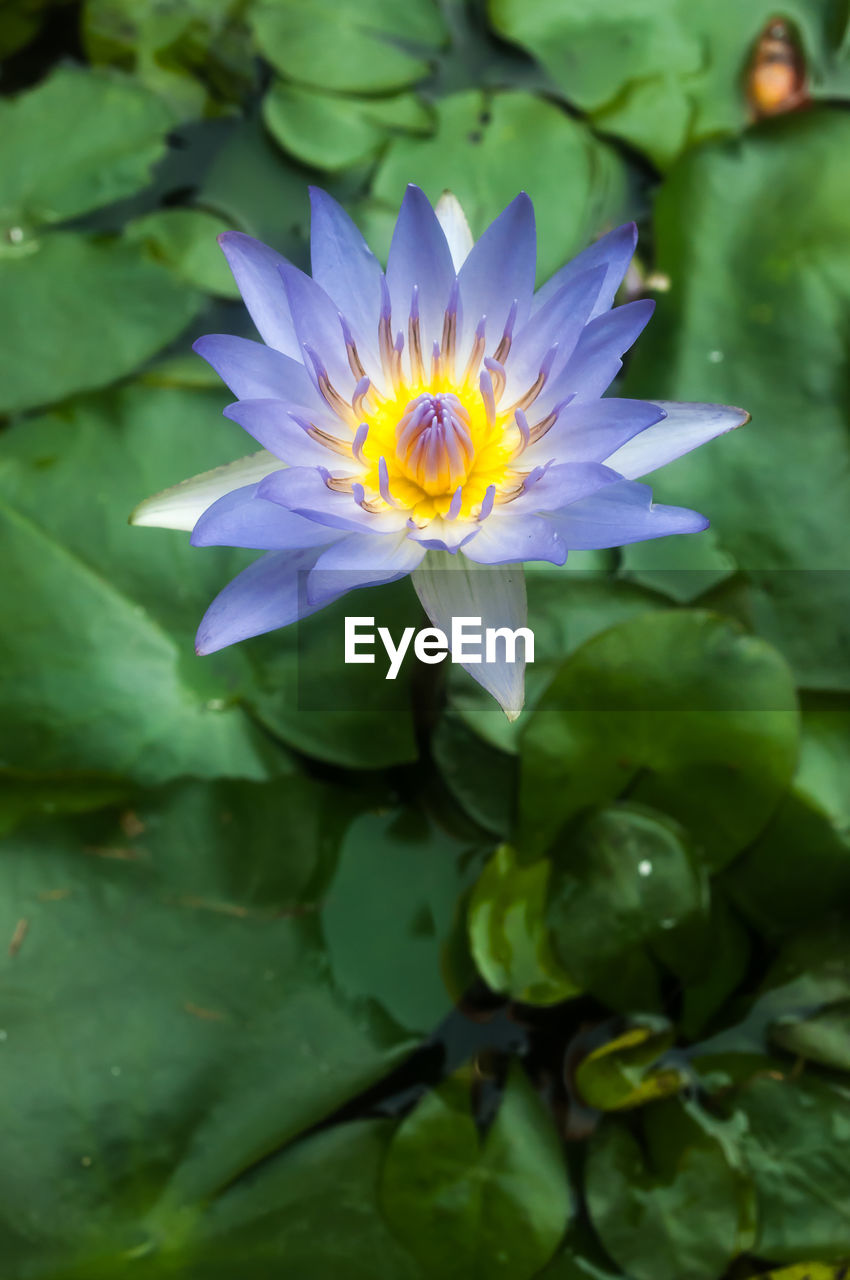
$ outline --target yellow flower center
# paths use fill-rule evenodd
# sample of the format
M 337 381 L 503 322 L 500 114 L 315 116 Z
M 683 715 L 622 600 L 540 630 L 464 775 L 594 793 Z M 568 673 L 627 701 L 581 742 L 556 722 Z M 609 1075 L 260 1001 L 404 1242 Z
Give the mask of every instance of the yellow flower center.
M 364 469 L 358 477 L 325 475 L 329 488 L 353 494 L 366 509 L 378 513 L 393 507 L 407 512 L 410 520 L 422 529 L 434 518 L 473 520 L 486 517 L 494 505 L 509 502 L 521 494 L 537 468 L 524 466 L 520 458 L 527 446 L 541 439 L 556 420 L 566 400 L 531 425 L 525 415 L 546 382 L 557 347 L 553 346 L 542 359 L 537 376 L 513 404 L 502 403 L 508 380 L 504 362 L 510 353 L 517 306 L 514 302 L 492 357 L 485 357 L 485 317 L 477 327 L 462 375 L 456 374 L 457 342 L 457 285 L 446 308 L 441 342 L 433 344 L 429 370 L 423 356 L 416 287 L 410 308 L 406 359 L 401 331 L 393 342 L 388 294 L 383 306 L 377 334 L 384 385 L 380 390 L 366 374 L 349 328 L 342 321 L 348 364 L 357 382 L 349 404 L 334 388 L 321 361 L 311 352 L 320 391 L 329 406 L 353 432 L 348 442 L 310 423 L 302 424 L 310 435 L 330 450 L 357 460 Z
M 412 520 L 421 525 L 434 517 L 448 514 L 454 499 L 453 515 L 468 518 L 477 514 L 489 487 L 503 488 L 520 436 L 513 422 L 500 415 L 490 423 L 480 392 L 465 385 L 453 388 L 443 382 L 437 390 L 432 385 L 400 386 L 398 394 L 363 417 L 368 429 L 361 455 L 369 468 L 362 481 L 366 489 L 394 500 L 400 506 L 410 509 Z M 386 465 L 386 481 L 382 484 L 381 459 Z M 460 500 L 454 497 L 461 490 Z

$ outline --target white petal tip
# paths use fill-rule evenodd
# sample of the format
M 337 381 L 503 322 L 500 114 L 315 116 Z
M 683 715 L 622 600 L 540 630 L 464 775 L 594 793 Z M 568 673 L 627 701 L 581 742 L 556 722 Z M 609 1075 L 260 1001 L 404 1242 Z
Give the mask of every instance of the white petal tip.
M 165 495 L 156 495 L 138 504 L 127 519 L 130 526 L 174 529 L 185 532 L 191 531 L 194 526 L 194 521 L 184 511 L 172 508 L 171 502 L 164 500 Z
M 270 453 L 264 450 L 185 480 L 144 500 L 134 509 L 129 518 L 130 525 L 164 528 L 191 532 L 203 512 L 224 494 L 241 487 L 258 482 L 271 472 L 283 468 L 284 464 Z
M 474 240 L 469 224 L 460 201 L 452 192 L 445 190 L 435 205 L 435 213 L 446 237 L 455 271 L 459 271 L 473 246 Z

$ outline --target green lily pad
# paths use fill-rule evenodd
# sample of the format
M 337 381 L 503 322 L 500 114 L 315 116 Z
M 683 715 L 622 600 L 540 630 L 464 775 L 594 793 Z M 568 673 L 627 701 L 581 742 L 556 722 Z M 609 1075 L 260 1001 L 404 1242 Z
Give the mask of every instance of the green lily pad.
M 774 0 L 753 0 L 745 6 L 729 0 L 697 7 L 684 0 L 619 0 L 615 4 L 589 9 L 578 0 L 543 0 L 531 6 L 519 0 L 490 0 L 489 13 L 498 33 L 530 50 L 543 64 L 568 100 L 592 114 L 596 125 L 644 151 L 658 165 L 665 168 L 685 148 L 705 138 L 744 130 L 750 117 L 745 88 L 746 73 L 757 41 L 778 11 Z M 779 15 L 794 24 L 794 35 L 802 45 L 816 93 L 835 86 L 840 48 L 839 24 L 817 0 L 786 0 Z
M 850 998 L 804 1018 L 790 1018 L 778 1020 L 771 1029 L 771 1039 L 774 1044 L 799 1058 L 817 1063 L 836 1070 L 850 1072 Z
M 125 234 L 127 243 L 143 243 L 152 257 L 168 266 L 180 280 L 189 285 L 224 298 L 239 299 L 241 295 L 217 241 L 217 235 L 231 228 L 230 224 L 212 213 L 199 209 L 163 209 L 147 215 L 129 224 Z
M 747 1193 L 741 1174 L 731 1162 L 722 1142 L 693 1118 L 680 1103 L 671 1100 L 641 1111 L 644 1145 L 620 1122 L 608 1119 L 591 1140 L 585 1175 L 585 1193 L 592 1224 L 607 1252 L 632 1280 L 717 1280 L 742 1247 L 741 1225 L 747 1214 Z
M 429 60 L 447 37 L 438 5 L 430 0 L 415 5 L 401 6 L 394 0 L 255 0 L 248 16 L 259 51 L 281 73 L 299 83 L 342 92 L 380 93 L 402 88 L 423 78 L 429 69 Z
M 629 1110 L 678 1093 L 688 1078 L 680 1067 L 658 1065 L 659 1060 L 674 1043 L 675 1031 L 665 1020 L 655 1019 L 635 1024 L 617 1036 L 594 1049 L 581 1060 L 575 1071 L 575 1084 L 582 1101 L 587 1105 L 603 1111 Z
M 850 444 L 847 437 L 848 400 L 844 380 L 845 347 L 838 334 L 850 297 L 850 177 L 843 159 L 850 144 L 850 120 L 845 112 L 822 108 L 762 125 L 734 143 L 708 143 L 679 162 L 658 193 L 655 221 L 656 269 L 671 280 L 630 366 L 623 394 L 743 405 L 753 422 L 666 467 L 653 481 L 656 499 L 697 508 L 710 516 L 717 544 L 747 574 L 751 584 L 747 605 L 751 626 L 783 650 L 804 688 L 831 690 L 850 688 L 849 638 L 850 580 L 845 526 L 850 494 Z
M 174 119 L 162 102 L 139 84 L 111 73 L 61 67 L 33 90 L 0 103 L 0 291 L 4 299 L 0 336 L 0 413 L 9 413 L 54 401 L 79 391 L 104 386 L 138 367 L 179 335 L 203 304 L 201 295 L 130 241 L 49 227 L 133 194 L 149 181 L 154 164 L 166 153 L 166 134 Z
M 419 615 L 418 604 L 408 579 L 388 585 L 359 590 L 295 625 L 248 643 L 257 676 L 257 687 L 249 696 L 256 716 L 276 736 L 298 751 L 338 765 L 363 771 L 417 760 L 419 752 L 415 732 L 411 684 L 415 666 L 407 661 L 395 681 L 386 680 L 386 666 L 379 648 L 374 665 L 344 664 L 344 619 L 356 607 L 356 615 L 375 618 L 375 628 L 384 626 L 396 637 L 406 625 L 415 625 Z
M 470 946 L 478 970 L 491 989 L 526 1003 L 543 1006 L 561 1002 L 579 993 L 580 989 L 557 961 L 547 929 L 545 909 L 547 889 L 552 869 L 548 860 L 542 859 L 528 866 L 521 866 L 511 845 L 502 845 L 491 858 L 475 885 L 468 907 L 468 927 Z
M 525 722 L 521 745 L 520 846 L 530 854 L 547 847 L 563 825 L 591 805 L 605 803 L 624 793 L 674 816 L 689 830 L 703 862 L 713 869 L 725 864 L 760 832 L 776 806 L 795 766 L 798 727 L 793 680 L 781 656 L 761 639 L 746 635 L 730 622 L 705 612 L 657 612 L 617 625 L 587 642 L 567 661 Z
M 338 170 L 360 163 L 372 157 L 387 140 L 398 134 L 426 134 L 431 126 L 431 115 L 421 100 L 413 94 L 401 94 L 384 98 L 357 98 L 322 93 L 277 79 L 263 100 L 263 119 L 276 141 L 302 163 L 324 170 Z
M 366 208 L 361 218 L 369 241 L 386 254 L 395 216 L 407 183 L 416 182 L 434 202 L 447 187 L 459 198 L 476 237 L 522 189 L 534 200 L 539 245 L 538 274 L 542 282 L 572 254 L 585 247 L 598 232 L 625 220 L 628 200 L 626 170 L 614 151 L 594 137 L 587 128 L 551 102 L 527 92 L 484 93 L 472 90 L 444 97 L 435 104 L 436 128 L 433 137 L 424 140 L 401 138 L 391 143 L 376 173 L 372 188 L 375 209 Z
M 800 760 L 791 791 L 754 845 L 724 873 L 724 883 L 737 908 L 770 941 L 781 941 L 791 933 L 827 918 L 844 902 L 850 901 L 850 811 L 846 781 L 850 758 L 850 713 L 841 701 L 832 706 L 828 701 L 803 710 Z
M 483 1139 L 470 1112 L 468 1086 L 462 1076 L 454 1078 L 424 1098 L 399 1127 L 388 1149 L 381 1182 L 381 1205 L 393 1231 L 416 1260 L 423 1278 L 462 1277 L 477 1280 L 501 1275 L 514 1280 L 530 1280 L 553 1254 L 570 1217 L 570 1192 L 561 1146 L 553 1121 L 517 1066 L 511 1070 L 496 1118 Z
M 754 1253 L 777 1262 L 830 1262 L 847 1255 L 850 1238 L 850 1172 L 844 1153 L 850 1140 L 850 1092 L 809 1074 L 792 1080 L 781 1069 L 771 1073 L 760 1073 L 735 1095 L 734 1106 L 736 1114 L 747 1121 L 741 1139 L 742 1152 L 756 1188 L 758 1233 Z
M 134 193 L 148 183 L 153 165 L 166 153 L 165 135 L 175 120 L 162 102 L 138 83 L 116 74 L 61 66 L 36 88 L 13 99 L 0 100 L 0 221 L 4 228 L 19 226 L 25 229 L 66 220 Z
M 746 977 L 751 951 L 749 935 L 740 919 L 713 884 L 709 914 L 698 924 L 683 931 L 677 942 L 675 959 L 662 951 L 661 958 L 683 981 L 682 1006 L 679 1022 L 680 1031 L 689 1039 L 696 1039 Z M 654 945 L 658 953 L 658 939 Z
M 764 980 L 756 1008 L 767 1021 L 770 1041 L 798 1057 L 839 1070 L 850 1070 L 850 952 L 842 919 L 824 919 L 816 928 L 804 931 L 785 942 Z
M 599 812 L 571 836 L 559 842 L 553 852 L 554 869 L 548 892 L 547 918 L 555 954 L 567 973 L 584 988 L 591 990 L 616 1009 L 655 1008 L 655 968 L 647 947 L 669 931 L 697 921 L 707 906 L 707 889 L 703 872 L 684 831 L 666 816 L 629 804 Z
M 59 775 L 49 776 L 30 776 L 4 772 L 0 776 L 0 836 L 4 836 L 25 819 L 38 814 L 43 815 L 84 813 L 128 800 L 133 792 L 126 784 L 106 778 Z
M 116 65 L 133 72 L 136 79 L 157 93 L 183 118 L 199 115 L 209 106 L 211 88 L 215 97 L 235 97 L 253 82 L 252 51 L 242 13 L 244 6 L 240 0 L 131 0 L 86 0 L 83 12 L 83 40 L 88 57 L 95 64 Z
M 517 774 L 515 757 L 486 741 L 464 719 L 450 711 L 442 716 L 431 739 L 432 754 L 448 789 L 470 817 L 485 829 L 507 838 L 513 826 L 516 797 Z
M 152 1262 L 153 1275 L 159 1276 L 164 1262 L 205 1280 L 233 1280 L 235 1274 L 248 1280 L 267 1280 L 284 1266 L 295 1275 L 332 1280 L 420 1280 L 422 1274 L 410 1256 L 391 1234 L 377 1204 L 378 1178 L 393 1126 L 387 1121 L 360 1121 L 334 1126 L 289 1147 L 247 1179 L 239 1180 L 210 1203 L 194 1237 L 176 1250 L 176 1258 Z M 90 1272 L 77 1280 L 88 1280 Z
M 47 404 L 80 391 L 102 387 L 129 373 L 178 336 L 202 307 L 203 298 L 142 249 L 115 237 L 101 238 L 70 232 L 47 231 L 15 246 L 16 253 L 0 250 L 0 292 L 5 300 L 0 325 L 0 414 Z
M 280 786 L 186 784 L 142 801 L 131 825 L 107 814 L 21 828 L 3 844 L 0 934 L 4 937 L 0 1054 L 6 1086 L 2 1104 L 6 1153 L 19 1172 L 5 1189 L 0 1219 L 4 1273 L 10 1277 L 123 1275 L 135 1258 L 145 1275 L 184 1273 L 211 1219 L 236 1230 L 240 1214 L 228 1218 L 228 1187 L 250 1169 L 392 1068 L 413 1044 L 378 1008 L 343 996 L 333 982 L 316 915 L 317 900 L 338 845 L 340 801 L 334 790 L 298 779 Z M 270 1167 L 262 1164 L 252 1203 L 272 1234 L 300 1233 L 296 1213 L 272 1222 L 262 1189 Z M 263 1276 L 270 1235 L 258 1230 L 257 1254 L 245 1258 L 244 1274 Z
M 510 723 L 490 697 L 463 673 L 452 668 L 448 675 L 451 709 L 475 734 L 504 753 L 519 754 L 521 733 L 532 709 L 538 704 L 568 656 L 587 640 L 619 622 L 670 606 L 665 598 L 634 583 L 615 578 L 606 566 L 573 568 L 573 556 L 563 568 L 527 564 L 525 572 L 530 624 L 535 633 L 535 662 L 526 669 L 526 704 L 522 717 Z
M 215 210 L 233 226 L 237 227 L 274 248 L 298 265 L 309 270 L 310 205 L 304 170 L 289 160 L 274 143 L 260 119 L 243 119 L 237 121 L 216 153 L 198 191 L 198 203 Z
M 7 768 L 32 772 L 97 772 L 128 777 L 147 784 L 182 775 L 264 777 L 288 767 L 286 755 L 258 730 L 240 703 L 239 694 L 252 686 L 251 665 L 243 650 L 233 649 L 208 661 L 194 657 L 193 635 L 204 609 L 223 584 L 250 559 L 240 552 L 192 549 L 185 533 L 129 528 L 127 516 L 140 499 L 184 477 L 243 454 L 241 435 L 220 416 L 222 394 L 130 385 L 74 404 L 6 432 L 0 479 L 3 597 L 16 625 L 3 629 L 0 680 L 4 710 L 0 732 L 0 753 Z
M 351 825 L 341 848 L 338 867 L 323 901 L 321 920 L 329 956 L 339 989 L 349 997 L 377 1000 L 403 1027 L 428 1033 L 451 1011 L 452 1001 L 441 973 L 442 959 L 452 928 L 456 901 L 470 880 L 468 849 L 414 814 L 397 812 L 387 816 L 365 815 Z

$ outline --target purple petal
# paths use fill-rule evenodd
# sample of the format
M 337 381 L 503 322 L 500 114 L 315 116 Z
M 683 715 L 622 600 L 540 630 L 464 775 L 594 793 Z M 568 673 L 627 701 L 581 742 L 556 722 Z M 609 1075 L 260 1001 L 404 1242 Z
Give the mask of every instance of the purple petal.
M 637 229 L 634 223 L 628 223 L 608 233 L 570 261 L 545 283 L 535 296 L 532 306 L 532 314 L 546 304 L 563 285 L 575 279 L 581 274 L 594 267 L 605 266 L 605 274 L 590 318 L 594 318 L 610 309 L 617 291 L 625 275 L 637 244 Z
M 640 300 L 624 305 L 597 317 L 586 326 L 574 352 L 565 366 L 545 386 L 536 404 L 544 412 L 572 394 L 579 400 L 593 400 L 599 398 L 622 367 L 622 355 L 631 347 L 650 319 L 655 307 L 654 300 Z
M 287 299 L 279 274 L 279 266 L 286 261 L 282 256 L 261 242 L 245 234 L 233 231 L 223 233 L 218 239 L 248 310 L 260 335 L 267 345 L 297 359 L 300 353 Z
M 479 533 L 464 548 L 463 553 L 468 559 L 485 564 L 502 564 L 538 560 L 561 565 L 566 561 L 567 551 L 557 531 L 547 519 L 536 515 L 515 515 L 497 510 L 482 523 Z
M 515 401 L 533 384 L 540 371 L 542 359 L 554 344 L 558 345 L 557 362 L 553 367 L 553 378 L 569 358 L 576 346 L 583 332 L 604 276 L 604 267 L 598 267 L 564 284 L 515 335 L 506 364 L 507 383 L 504 395 L 507 404 Z
M 241 400 L 225 408 L 224 415 L 240 425 L 277 457 L 291 466 L 319 466 L 347 469 L 354 475 L 362 469 L 351 456 L 347 458 L 311 437 L 301 423 L 312 424 L 336 439 L 351 444 L 351 429 L 330 413 L 271 399 Z
M 267 550 L 292 549 L 326 545 L 337 536 L 326 527 L 296 514 L 279 505 L 256 497 L 259 484 L 252 484 L 233 491 L 218 499 L 201 515 L 192 532 L 191 543 L 196 546 L 228 546 Z
M 621 475 L 622 471 L 610 458 L 615 450 L 641 432 L 661 421 L 665 411 L 654 403 L 613 397 L 590 401 L 572 402 L 562 409 L 555 423 L 541 439 L 526 449 L 522 456 L 523 465 L 541 465 L 553 457 L 559 462 L 604 461 Z
M 517 325 L 523 324 L 529 311 L 533 293 L 536 267 L 536 237 L 533 207 L 528 195 L 520 193 L 486 230 L 471 250 L 458 275 L 463 322 L 463 337 L 458 349 L 462 361 L 471 346 L 476 327 L 483 316 L 487 317 L 488 346 L 493 349 L 499 340 L 513 302 L 517 301 Z
M 242 399 L 274 398 L 311 405 L 324 403 L 319 397 L 312 379 L 302 363 L 262 344 L 230 335 L 213 334 L 200 337 L 193 345 L 193 350 L 209 363 L 236 396 Z
M 450 520 L 439 516 L 434 518 L 423 528 L 414 528 L 409 530 L 408 537 L 426 549 L 442 550 L 454 554 L 472 538 L 478 534 L 480 527 L 478 521 L 466 520 Z
M 633 436 L 607 459 L 609 465 L 630 480 L 647 474 L 714 438 L 747 423 L 750 416 L 745 410 L 729 406 L 700 403 L 684 403 L 659 401 L 656 406 L 667 415 L 664 419 Z
M 400 330 L 406 335 L 413 288 L 418 285 L 418 300 L 423 350 L 430 351 L 432 343 L 441 339 L 444 314 L 455 277 L 455 271 L 445 234 L 426 196 L 418 187 L 409 184 L 404 196 L 394 231 L 388 259 L 387 276 L 391 299 L 394 331 Z
M 697 512 L 688 509 L 652 503 L 651 487 L 623 480 L 548 516 L 568 549 L 603 549 L 675 534 L 699 532 L 707 528 L 710 522 Z
M 377 364 L 377 332 L 381 303 L 381 285 L 382 269 L 357 227 L 341 206 L 324 191 L 311 186 L 311 254 L 313 278 L 345 316 L 353 330 L 361 357 L 368 357 L 371 364 Z
M 421 562 L 425 555 L 425 549 L 408 539 L 404 533 L 384 535 L 369 533 L 354 533 L 342 538 L 324 552 L 309 575 L 307 583 L 307 595 L 310 603 L 323 603 L 349 590 L 392 581 L 407 575 Z
M 285 264 L 279 269 L 289 303 L 298 340 L 302 348 L 309 347 L 316 353 L 325 367 L 332 383 L 345 399 L 350 398 L 355 382 L 346 354 L 344 337 L 338 309 L 326 292 L 308 276 L 290 264 Z
M 525 514 L 556 511 L 620 480 L 620 476 L 608 467 L 594 462 L 568 462 L 549 466 L 537 481 L 528 485 L 528 489 L 504 507 L 505 511 L 510 509 L 511 514 Z M 279 471 L 276 475 L 286 474 Z
M 396 532 L 406 527 L 407 513 L 393 510 L 377 514 L 366 511 L 357 504 L 352 494 L 329 489 L 318 469 L 310 467 L 292 467 L 276 472 L 262 481 L 258 492 L 260 497 L 276 503 L 329 527 L 357 531 L 371 530 L 376 533 Z M 268 483 L 277 478 L 278 483 Z
M 305 549 L 269 552 L 244 570 L 219 593 L 202 619 L 196 638 L 196 653 L 206 655 L 243 640 L 287 625 L 316 611 L 318 607 L 307 604 L 304 577 L 321 553 L 321 548 L 314 547 Z

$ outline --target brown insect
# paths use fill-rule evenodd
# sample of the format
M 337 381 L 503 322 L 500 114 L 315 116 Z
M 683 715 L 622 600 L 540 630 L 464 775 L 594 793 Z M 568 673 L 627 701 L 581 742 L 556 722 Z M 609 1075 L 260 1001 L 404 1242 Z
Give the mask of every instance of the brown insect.
M 747 73 L 747 95 L 752 117 L 758 119 L 796 110 L 809 102 L 805 59 L 798 39 L 785 19 L 775 17 L 767 23 L 755 46 Z

